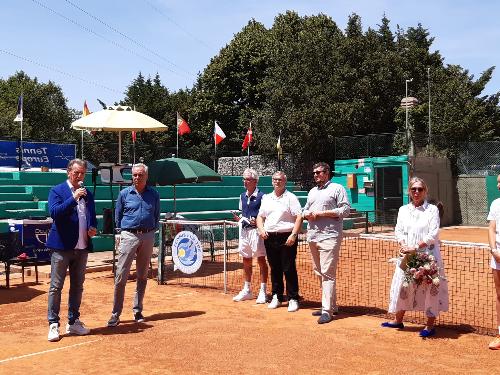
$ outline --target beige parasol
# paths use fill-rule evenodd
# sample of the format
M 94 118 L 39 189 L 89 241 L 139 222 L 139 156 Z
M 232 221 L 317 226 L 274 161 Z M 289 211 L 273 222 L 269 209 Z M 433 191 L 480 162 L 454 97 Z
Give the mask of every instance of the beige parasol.
M 166 125 L 142 113 L 138 112 L 127 106 L 111 106 L 106 109 L 92 113 L 77 120 L 72 123 L 71 127 L 76 130 L 97 131 L 103 131 L 118 132 L 119 140 L 119 158 L 118 162 L 121 163 L 121 131 L 165 131 L 168 129 Z

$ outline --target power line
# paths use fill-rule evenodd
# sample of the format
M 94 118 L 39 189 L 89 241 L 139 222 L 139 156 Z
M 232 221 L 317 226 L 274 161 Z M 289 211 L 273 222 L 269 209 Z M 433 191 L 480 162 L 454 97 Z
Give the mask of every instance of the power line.
M 104 36 L 81 24 L 69 18 L 49 7 L 41 3 L 37 0 L 31 0 L 33 2 L 67 21 L 75 25 L 96 36 L 122 49 L 155 65 L 163 68 L 177 75 L 181 76 L 185 76 L 190 78 L 191 76 L 179 73 L 169 68 L 159 64 L 152 60 L 114 41 L 109 39 Z
M 158 8 L 148 0 L 142 0 L 145 2 L 152 8 L 157 12 L 163 16 L 169 21 L 173 24 L 179 29 L 192 38 L 192 39 L 210 49 L 214 47 L 202 40 L 197 37 L 184 28 L 183 26 L 176 22 L 166 14 L 160 9 Z
M 6 50 L 0 49 L 0 52 L 41 67 L 48 70 L 53 71 L 57 73 L 83 82 L 97 87 L 103 88 L 109 91 L 116 93 L 123 94 L 123 92 L 114 89 L 106 86 L 97 82 L 82 78 L 73 74 L 65 72 L 57 68 L 52 67 L 23 56 L 18 55 L 12 52 Z
M 167 59 L 155 51 L 138 41 L 130 37 L 104 21 L 98 17 L 83 9 L 76 4 L 69 0 L 64 0 L 72 6 L 103 25 L 114 32 L 125 38 L 136 45 L 140 47 L 159 58 L 174 66 L 184 72 L 193 76 L 194 74 L 186 71 L 180 66 Z

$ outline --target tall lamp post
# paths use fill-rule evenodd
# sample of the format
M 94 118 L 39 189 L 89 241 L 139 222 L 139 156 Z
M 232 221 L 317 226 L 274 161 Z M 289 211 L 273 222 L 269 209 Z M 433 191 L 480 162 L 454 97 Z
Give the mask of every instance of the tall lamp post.
M 408 83 L 413 81 L 413 77 L 405 80 L 405 111 L 406 119 L 405 123 L 406 133 L 407 143 L 408 141 L 410 146 L 409 151 L 409 155 L 412 156 L 414 155 L 413 144 L 411 137 L 409 126 L 409 108 L 410 104 L 408 100 Z
M 428 145 L 431 146 L 432 140 L 431 135 L 432 137 L 431 118 L 431 97 L 430 78 L 430 67 L 427 68 L 428 82 Z

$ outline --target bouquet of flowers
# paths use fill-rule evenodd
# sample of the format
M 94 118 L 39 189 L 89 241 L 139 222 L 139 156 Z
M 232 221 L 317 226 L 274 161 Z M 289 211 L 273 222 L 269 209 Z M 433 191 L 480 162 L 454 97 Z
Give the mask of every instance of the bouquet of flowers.
M 419 285 L 423 283 L 431 284 L 436 287 L 438 287 L 440 283 L 439 269 L 435 257 L 427 252 L 418 251 L 407 258 L 407 266 L 404 272 L 404 278 L 403 287 L 408 287 L 412 283 Z

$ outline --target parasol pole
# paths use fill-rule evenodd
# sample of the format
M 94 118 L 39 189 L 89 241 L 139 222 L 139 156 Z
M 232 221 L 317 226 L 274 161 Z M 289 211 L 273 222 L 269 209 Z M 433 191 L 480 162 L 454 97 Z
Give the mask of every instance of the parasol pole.
M 81 159 L 84 160 L 84 151 L 83 153 L 84 145 L 84 132 L 82 129 L 81 134 Z
M 173 196 L 174 200 L 173 204 L 174 218 L 176 218 L 176 186 L 174 183 L 173 188 Z
M 118 134 L 119 138 L 118 136 L 119 149 L 118 152 L 119 150 L 118 156 L 119 154 L 118 160 L 118 164 L 121 164 L 122 157 L 121 156 L 121 131 L 119 131 Z

